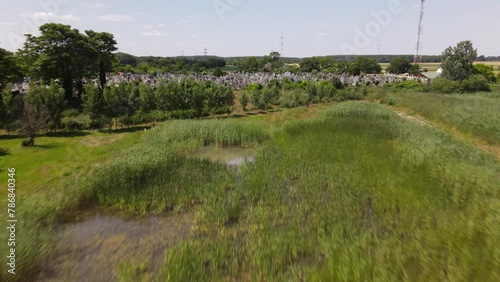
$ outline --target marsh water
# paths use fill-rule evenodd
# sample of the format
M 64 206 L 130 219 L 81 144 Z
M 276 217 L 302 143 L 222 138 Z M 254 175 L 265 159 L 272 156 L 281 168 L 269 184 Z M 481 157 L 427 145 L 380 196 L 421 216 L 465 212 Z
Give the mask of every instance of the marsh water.
M 139 218 L 122 217 L 101 209 L 94 209 L 78 216 L 71 223 L 64 225 L 62 230 L 63 238 L 54 258 L 49 260 L 48 267 L 42 275 L 40 281 L 116 281 L 117 269 L 118 264 L 130 263 L 137 265 L 147 262 L 147 273 L 157 272 L 163 263 L 165 251 L 180 241 L 190 236 L 193 219 L 193 214 L 186 214 L 162 217 L 158 216 Z M 238 182 L 242 182 L 240 168 L 244 163 L 254 163 L 256 159 L 251 149 L 236 147 L 204 147 L 191 152 L 190 157 L 198 158 L 223 163 L 230 167 L 237 167 L 236 175 Z
M 130 263 L 137 265 L 147 262 L 147 272 L 158 271 L 164 261 L 164 252 L 177 243 L 190 235 L 193 218 L 193 214 L 187 214 L 164 217 L 130 218 L 124 218 L 100 211 L 93 211 L 79 218 L 78 222 L 67 224 L 62 231 L 64 236 L 55 257 L 50 261 L 49 266 L 41 277 L 40 281 L 116 281 L 117 266 L 121 263 Z
M 229 166 L 240 166 L 246 163 L 254 163 L 256 160 L 253 150 L 247 148 L 235 147 L 217 147 L 207 146 L 193 151 L 190 155 L 197 158 L 210 160 L 216 162 L 220 162 L 225 164 Z

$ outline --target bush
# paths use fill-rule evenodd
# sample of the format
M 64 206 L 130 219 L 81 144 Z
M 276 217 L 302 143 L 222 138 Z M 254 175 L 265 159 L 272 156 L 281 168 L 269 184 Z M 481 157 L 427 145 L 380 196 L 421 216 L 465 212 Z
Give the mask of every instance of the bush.
M 351 100 L 363 100 L 367 94 L 366 89 L 361 90 L 356 88 L 347 88 L 349 89 L 340 90 L 336 92 L 334 97 L 333 100 L 337 102 L 339 102 Z
M 478 74 L 474 75 L 472 75 L 467 79 L 462 82 L 462 88 L 464 92 L 490 92 L 491 90 L 488 79 L 485 76 Z
M 424 90 L 424 86 L 423 85 L 420 81 L 412 80 L 409 80 L 405 81 L 397 83 L 388 83 L 383 86 L 387 88 L 402 89 L 416 91 L 422 91 Z
M 189 110 L 175 110 L 170 112 L 170 115 L 172 119 L 192 119 L 198 117 L 196 110 L 191 109 Z
M 1 147 L 0 148 L 0 156 L 6 156 L 8 153 L 8 149 Z
M 64 117 L 63 116 L 62 123 L 63 125 L 65 130 L 73 131 L 74 130 L 83 130 L 90 129 L 92 124 L 92 122 L 89 116 L 85 114 L 80 114 L 74 115 L 74 112 L 70 111 L 66 111 L 66 113 L 71 113 Z
M 306 105 L 307 101 L 307 94 L 304 90 L 300 89 L 296 89 L 292 90 L 286 90 L 281 93 L 280 97 L 279 104 L 281 107 L 290 108 Z
M 74 109 L 68 109 L 63 112 L 63 117 L 76 117 L 81 113 L 78 110 Z
M 432 87 L 432 91 L 440 93 L 450 94 L 453 93 L 458 93 L 462 92 L 461 86 L 459 82 L 443 78 L 438 78 L 433 81 L 431 85 Z

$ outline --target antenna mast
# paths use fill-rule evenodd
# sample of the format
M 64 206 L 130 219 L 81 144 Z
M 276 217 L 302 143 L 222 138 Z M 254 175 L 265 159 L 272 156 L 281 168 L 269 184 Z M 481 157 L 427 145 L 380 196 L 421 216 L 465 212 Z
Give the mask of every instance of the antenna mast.
M 284 38 L 284 33 L 282 30 L 281 35 L 281 46 L 280 53 L 281 57 L 283 57 L 284 47 L 284 42 L 285 36 Z
M 425 13 L 424 7 L 425 1 L 426 0 L 421 0 L 421 9 L 419 21 L 418 32 L 417 42 L 416 47 L 416 51 L 413 63 L 417 64 L 422 62 L 422 56 L 420 52 L 421 52 L 422 48 L 423 45 L 421 40 L 423 33 L 423 21 Z

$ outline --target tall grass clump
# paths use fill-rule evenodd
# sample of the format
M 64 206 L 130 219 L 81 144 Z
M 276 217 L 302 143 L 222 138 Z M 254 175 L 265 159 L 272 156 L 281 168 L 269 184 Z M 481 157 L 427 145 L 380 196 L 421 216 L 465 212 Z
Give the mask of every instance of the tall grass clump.
M 207 199 L 218 194 L 220 190 L 235 186 L 236 177 L 233 171 L 222 164 L 213 163 L 209 161 L 191 158 L 181 153 L 206 145 L 229 146 L 251 146 L 268 139 L 268 134 L 261 125 L 229 120 L 208 120 L 204 121 L 174 121 L 157 128 L 148 135 L 144 144 L 130 149 L 119 157 L 97 168 L 89 181 L 95 199 L 98 203 L 123 210 L 145 214 L 162 212 L 182 209 L 206 203 Z
M 205 146 L 209 145 L 224 146 L 251 146 L 262 142 L 269 138 L 269 134 L 263 125 L 255 122 L 242 122 L 238 120 L 205 120 L 199 121 L 183 120 L 170 122 L 160 127 L 148 138 L 147 142 L 152 146 L 167 146 L 173 143 L 177 143 L 190 142 L 196 146 Z
M 262 144 L 258 152 L 256 164 L 242 167 L 242 189 L 232 189 L 213 198 L 216 203 L 205 209 L 210 212 L 224 206 L 220 196 L 228 196 L 239 201 L 240 217 L 234 224 L 213 224 L 210 216 L 198 218 L 197 225 L 203 228 L 203 235 L 169 252 L 159 280 L 194 279 L 210 280 L 277 281 L 414 281 L 426 280 L 497 281 L 500 276 L 499 245 L 500 241 L 498 205 L 500 201 L 498 188 L 500 167 L 494 158 L 467 144 L 456 140 L 437 129 L 412 123 L 385 108 L 369 103 L 349 102 L 334 107 L 313 120 L 291 122 L 273 135 L 273 139 Z M 224 248 L 210 248 L 221 242 L 231 242 Z
M 444 123 L 450 126 L 483 139 L 492 144 L 500 145 L 500 100 L 497 95 L 493 94 L 449 95 L 413 93 L 402 93 L 391 93 L 388 101 L 395 105 L 407 108 L 429 119 Z
M 93 195 L 97 203 L 129 212 L 142 214 L 167 212 L 185 209 L 201 203 L 207 193 L 211 193 L 221 187 L 234 184 L 235 179 L 228 169 L 222 165 L 203 160 L 191 159 L 183 156 L 179 156 L 167 150 L 159 150 L 155 148 L 133 148 L 122 157 L 116 159 L 99 169 L 92 177 L 91 184 Z
M 50 260 L 57 250 L 56 245 L 63 237 L 61 225 L 65 218 L 67 213 L 79 207 L 82 203 L 82 197 L 85 193 L 83 186 L 75 186 L 69 182 L 60 184 L 65 187 L 70 188 L 63 193 L 57 192 L 49 188 L 52 193 L 36 193 L 29 195 L 20 190 L 17 194 L 16 211 L 16 216 L 18 220 L 16 224 L 16 246 L 7 246 L 9 233 L 5 232 L 0 232 L 0 238 L 5 244 L 0 245 L 0 253 L 8 255 L 11 247 L 15 247 L 16 251 L 16 265 L 15 276 L 7 272 L 9 268 L 6 263 L 2 264 L 0 268 L 1 271 L 0 276 L 0 281 L 33 281 L 42 271 L 46 271 L 52 267 Z M 6 213 L 0 217 L 2 221 L 7 222 Z

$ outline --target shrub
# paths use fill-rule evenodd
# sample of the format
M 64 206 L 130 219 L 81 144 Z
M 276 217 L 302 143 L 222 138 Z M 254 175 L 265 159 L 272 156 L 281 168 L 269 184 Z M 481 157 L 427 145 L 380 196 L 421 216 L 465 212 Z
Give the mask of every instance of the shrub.
M 461 86 L 459 82 L 443 78 L 436 78 L 432 83 L 432 89 L 434 92 L 450 94 L 453 93 L 458 93 L 462 91 Z
M 0 148 L 0 156 L 6 156 L 8 153 L 8 149 L 1 147 Z
M 291 108 L 305 105 L 307 102 L 307 94 L 304 90 L 300 89 L 295 89 L 293 90 L 286 90 L 281 93 L 279 103 L 280 107 Z
M 359 91 L 359 89 L 353 88 L 347 88 L 349 89 L 340 90 L 335 93 L 333 100 L 338 102 L 352 100 L 363 100 L 365 96 L 363 95 L 367 94 L 366 89 L 362 90 L 364 91 Z
M 472 75 L 467 79 L 462 82 L 462 88 L 464 92 L 480 92 L 482 91 L 487 92 L 491 91 L 488 80 L 485 76 L 478 74 L 474 75 Z
M 83 130 L 90 129 L 92 124 L 92 122 L 90 118 L 87 114 L 80 114 L 74 115 L 74 111 L 67 111 L 66 113 L 70 112 L 68 116 L 63 117 L 62 122 L 63 125 L 65 130 L 73 131 L 74 130 Z
M 418 81 L 414 80 L 408 80 L 406 81 L 405 81 L 397 83 L 388 83 L 384 85 L 384 87 L 389 88 L 402 89 L 416 91 L 423 91 L 424 89 L 424 87 L 422 83 Z
M 76 117 L 81 113 L 78 110 L 74 109 L 68 109 L 63 112 L 63 117 Z

